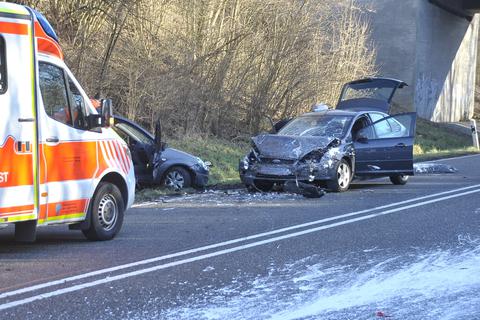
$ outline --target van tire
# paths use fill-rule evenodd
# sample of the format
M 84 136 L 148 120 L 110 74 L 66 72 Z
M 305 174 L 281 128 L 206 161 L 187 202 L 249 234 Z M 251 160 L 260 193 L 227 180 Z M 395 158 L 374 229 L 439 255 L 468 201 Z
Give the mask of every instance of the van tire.
M 37 221 L 35 220 L 31 220 L 29 221 L 19 222 L 15 223 L 15 241 L 20 242 L 30 243 L 35 241 L 36 239 L 36 233 Z
M 89 208 L 89 212 L 87 216 L 91 218 L 90 228 L 81 231 L 89 240 L 98 241 L 111 240 L 121 229 L 123 222 L 125 207 L 121 192 L 117 186 L 111 183 L 105 182 L 101 182 L 98 187 Z

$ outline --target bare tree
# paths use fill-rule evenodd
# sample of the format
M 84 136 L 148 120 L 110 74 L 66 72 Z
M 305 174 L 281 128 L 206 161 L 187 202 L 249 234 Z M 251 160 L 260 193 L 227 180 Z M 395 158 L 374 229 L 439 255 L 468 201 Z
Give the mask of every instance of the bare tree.
M 233 137 L 261 130 L 264 116 L 281 119 L 306 111 L 312 103 L 319 101 L 335 104 L 342 84 L 355 78 L 374 74 L 375 51 L 369 39 L 369 24 L 356 0 L 138 0 L 34 0 L 26 2 L 44 12 L 58 31 L 68 62 L 92 96 L 99 92 L 114 98 L 118 112 L 151 127 L 157 117 L 161 117 L 168 133 L 172 135 L 199 134 Z

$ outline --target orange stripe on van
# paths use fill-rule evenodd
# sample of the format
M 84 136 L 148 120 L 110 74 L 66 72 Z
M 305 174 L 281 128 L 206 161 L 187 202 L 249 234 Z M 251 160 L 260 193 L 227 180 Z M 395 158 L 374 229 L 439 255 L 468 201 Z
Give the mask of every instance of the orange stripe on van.
M 17 23 L 7 22 L 0 22 L 0 33 L 14 34 L 19 35 L 28 35 L 28 24 Z
M 33 185 L 33 159 L 31 153 L 17 153 L 14 137 L 8 137 L 3 146 L 0 146 L 0 173 L 7 174 L 6 179 L 3 179 L 0 183 L 0 187 L 8 187 L 28 185 Z
M 44 144 L 40 145 L 47 163 L 46 167 L 48 168 L 47 172 L 41 171 L 41 182 L 52 182 L 89 179 L 93 178 L 95 173 L 97 170 L 97 142 L 93 141 L 86 141 L 84 142 L 66 142 L 51 146 Z
M 65 201 L 57 203 L 48 203 L 48 218 L 57 216 L 61 216 L 70 214 L 86 212 L 88 199 L 80 199 L 78 200 L 73 200 Z
M 81 199 L 77 200 L 71 200 L 54 203 L 44 204 L 40 205 L 40 213 L 38 219 L 41 224 L 49 221 L 47 220 L 52 220 L 57 217 L 61 217 L 73 214 L 87 213 L 88 199 Z
M 32 204 L 30 205 L 24 205 L 20 206 L 8 207 L 0 208 L 0 217 L 3 217 L 15 214 L 22 213 L 28 213 L 33 211 L 34 209 L 34 205 Z

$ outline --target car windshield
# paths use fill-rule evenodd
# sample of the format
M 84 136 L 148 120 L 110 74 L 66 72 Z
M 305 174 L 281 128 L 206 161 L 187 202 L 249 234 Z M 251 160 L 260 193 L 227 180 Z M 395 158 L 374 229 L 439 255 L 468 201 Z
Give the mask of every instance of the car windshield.
M 352 116 L 334 115 L 309 115 L 305 116 L 302 116 L 293 120 L 278 132 L 278 135 L 291 136 L 321 136 L 341 138 L 344 137 L 349 127 L 351 121 L 353 117 Z

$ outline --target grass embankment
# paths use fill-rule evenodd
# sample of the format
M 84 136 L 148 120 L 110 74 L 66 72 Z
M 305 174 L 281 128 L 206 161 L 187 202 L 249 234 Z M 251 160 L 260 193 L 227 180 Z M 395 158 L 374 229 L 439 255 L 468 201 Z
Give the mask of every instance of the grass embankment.
M 455 132 L 443 125 L 417 118 L 417 125 L 414 152 L 414 156 L 417 161 L 429 160 L 468 154 L 472 154 L 477 152 L 472 145 L 472 138 L 469 136 L 460 134 Z
M 220 184 L 233 184 L 239 182 L 238 167 L 239 161 L 249 151 L 249 144 L 248 140 L 229 141 L 216 138 L 210 138 L 206 139 L 200 138 L 189 138 L 185 139 L 168 141 L 169 146 L 190 153 L 199 157 L 205 161 L 210 161 L 213 165 L 210 172 L 209 184 L 213 185 Z
M 189 137 L 184 139 L 168 140 L 169 146 L 198 156 L 205 161 L 210 161 L 214 165 L 211 169 L 209 185 L 221 185 L 236 184 L 240 182 L 238 174 L 238 162 L 247 152 L 250 148 L 248 139 L 233 141 L 229 141 L 216 138 L 207 138 Z M 454 132 L 442 125 L 419 119 L 418 118 L 414 154 L 416 161 L 422 161 L 467 154 L 476 152 L 472 146 L 471 137 Z M 166 194 L 171 194 L 176 192 L 166 190 L 143 189 L 137 195 L 144 200 L 153 199 L 159 195 Z

